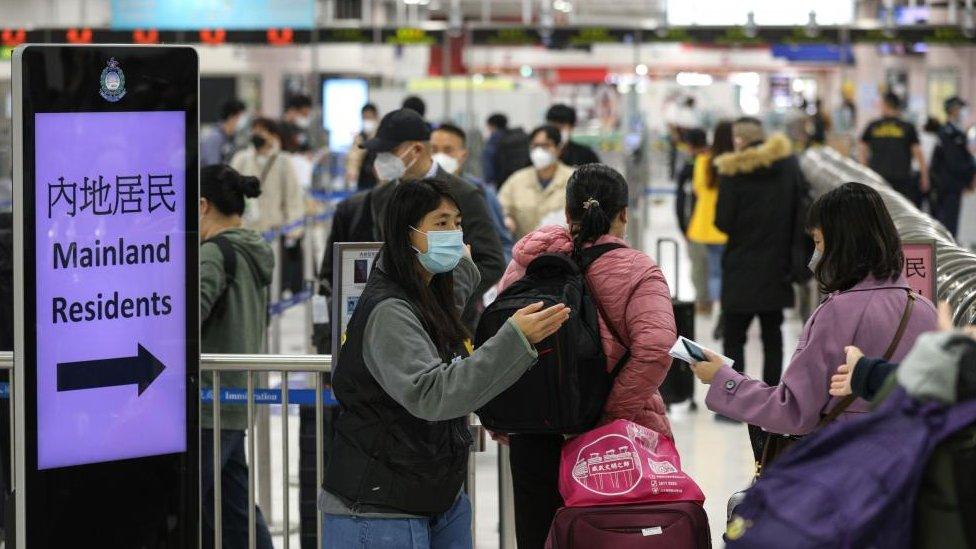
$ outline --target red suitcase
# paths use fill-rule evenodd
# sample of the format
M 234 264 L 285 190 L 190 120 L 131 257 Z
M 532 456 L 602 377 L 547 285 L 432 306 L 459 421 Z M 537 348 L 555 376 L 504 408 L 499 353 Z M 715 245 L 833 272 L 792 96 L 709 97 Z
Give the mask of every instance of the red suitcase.
M 546 545 L 548 549 L 711 549 L 711 539 L 707 516 L 701 505 L 693 502 L 661 502 L 663 503 L 620 506 L 579 507 L 560 509 L 555 516 Z

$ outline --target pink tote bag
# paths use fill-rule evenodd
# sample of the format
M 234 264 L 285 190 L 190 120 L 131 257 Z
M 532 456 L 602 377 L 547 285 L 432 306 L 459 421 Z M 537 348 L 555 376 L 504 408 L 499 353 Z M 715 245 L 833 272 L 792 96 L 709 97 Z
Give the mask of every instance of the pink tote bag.
M 627 420 L 617 420 L 569 440 L 562 449 L 559 483 L 559 488 L 567 507 L 628 504 L 673 501 L 692 501 L 703 504 L 705 497 L 700 488 L 681 468 L 679 455 L 672 439 Z

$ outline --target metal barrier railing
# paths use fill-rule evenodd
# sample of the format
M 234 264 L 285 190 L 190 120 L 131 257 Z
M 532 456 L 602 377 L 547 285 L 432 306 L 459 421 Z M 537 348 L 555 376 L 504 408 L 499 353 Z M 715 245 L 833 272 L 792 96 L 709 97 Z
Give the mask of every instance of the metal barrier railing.
M 324 473 L 324 405 L 337 403 L 324 386 L 322 374 L 331 373 L 332 355 L 201 354 L 200 373 L 210 373 L 213 377 L 211 389 L 201 389 L 201 402 L 212 403 L 213 425 L 213 469 L 214 547 L 223 547 L 221 451 L 221 409 L 224 404 L 246 405 L 246 422 L 245 435 L 248 462 L 248 549 L 256 548 L 256 523 L 258 503 L 257 468 L 262 468 L 261 475 L 267 475 L 270 487 L 270 460 L 260 464 L 255 439 L 262 436 L 256 429 L 256 405 L 281 404 L 281 456 L 282 462 L 281 479 L 283 495 L 283 548 L 288 549 L 291 545 L 291 536 L 289 412 L 289 405 L 309 405 L 315 407 L 315 475 L 317 488 L 322 486 Z M 483 428 L 479 425 L 473 425 L 475 445 L 470 458 L 466 486 L 472 502 L 472 535 L 475 535 L 475 479 L 474 452 L 484 451 L 485 439 Z M 289 374 L 311 373 L 315 380 L 313 390 L 289 389 Z M 221 373 L 242 372 L 247 374 L 246 388 L 223 388 L 221 382 Z M 255 375 L 281 374 L 281 381 L 279 390 L 255 388 Z M 13 367 L 13 352 L 0 352 L 0 371 L 11 371 Z M 321 510 L 316 510 L 316 546 L 321 548 L 323 516 Z M 12 384 L 0 384 L 0 397 L 10 398 L 10 413 L 13 418 Z M 11 433 L 9 457 L 12 463 L 15 450 L 14 441 Z M 270 508 L 264 508 L 269 525 L 271 524 Z
M 323 478 L 323 390 L 322 375 L 331 371 L 332 359 L 331 355 L 236 355 L 206 354 L 201 356 L 201 372 L 213 372 L 212 386 L 214 390 L 213 406 L 214 520 L 215 529 L 214 540 L 216 549 L 223 547 L 222 536 L 222 500 L 220 457 L 221 453 L 221 389 L 220 372 L 247 372 L 246 398 L 247 414 L 247 424 L 245 435 L 252 464 L 248 468 L 248 548 L 256 548 L 256 525 L 255 434 L 255 398 L 254 377 L 256 372 L 281 374 L 282 467 L 283 513 L 283 548 L 288 549 L 290 545 L 291 525 L 290 521 L 289 420 L 289 374 L 297 372 L 314 374 L 315 384 L 314 390 L 315 422 L 316 486 L 321 486 Z M 322 518 L 320 510 L 317 514 L 317 544 L 321 547 L 322 537 L 321 526 Z

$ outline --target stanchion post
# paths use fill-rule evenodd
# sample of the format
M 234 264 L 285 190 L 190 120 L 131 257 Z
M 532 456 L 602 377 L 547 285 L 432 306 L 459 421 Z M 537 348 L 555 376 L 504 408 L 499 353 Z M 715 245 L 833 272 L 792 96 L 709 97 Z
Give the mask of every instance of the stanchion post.
M 289 469 L 289 421 L 288 408 L 289 404 L 288 383 L 289 375 L 287 371 L 281 372 L 281 400 L 282 434 L 282 457 L 283 511 L 283 545 L 284 549 L 289 549 L 290 545 L 291 524 L 290 523 L 290 492 Z
M 212 374 L 213 378 L 212 420 L 213 432 L 213 445 L 212 460 L 214 516 L 214 539 L 215 549 L 223 548 L 222 539 L 222 470 L 220 457 L 221 453 L 221 419 L 220 414 L 221 410 L 220 393 L 220 372 L 215 370 Z
M 316 490 L 320 489 L 323 483 L 324 477 L 324 446 L 323 442 L 324 414 L 323 391 L 324 387 L 323 380 L 323 375 L 319 373 L 314 373 L 315 385 L 315 421 L 316 485 Z M 322 511 L 316 506 L 317 511 L 316 532 L 316 547 L 323 547 L 322 529 L 324 517 Z
M 499 498 L 499 549 L 516 549 L 514 503 L 511 470 L 509 460 L 510 451 L 508 446 L 499 444 L 498 460 L 499 482 L 498 490 Z
M 256 503 L 255 462 L 254 402 L 254 372 L 250 370 L 247 373 L 247 428 L 246 433 L 248 449 L 248 458 L 250 462 L 248 469 L 248 549 L 256 549 L 256 512 L 255 507 Z

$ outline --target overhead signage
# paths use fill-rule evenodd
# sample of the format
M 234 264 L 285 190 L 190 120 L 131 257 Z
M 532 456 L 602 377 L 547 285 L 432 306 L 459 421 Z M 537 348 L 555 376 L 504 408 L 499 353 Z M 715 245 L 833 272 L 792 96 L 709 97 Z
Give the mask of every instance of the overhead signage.
M 111 0 L 111 26 L 115 29 L 131 29 L 151 27 L 166 29 L 197 29 L 202 26 L 217 27 L 228 29 L 262 29 L 270 27 L 312 28 L 315 23 L 315 0 L 229 0 L 211 1 L 189 0 Z
M 185 451 L 186 440 L 185 395 L 186 350 L 185 217 L 185 112 L 141 112 L 36 113 L 35 118 L 35 208 L 37 371 L 38 469 L 44 469 Z M 125 92 L 116 80 L 107 100 L 114 101 Z
M 407 27 L 403 28 L 397 28 L 383 29 L 381 36 L 381 42 L 390 45 L 433 45 L 439 43 L 443 37 L 443 33 L 436 33 L 420 28 Z
M 602 43 L 681 43 L 730 47 L 766 46 L 772 45 L 884 43 L 962 45 L 976 44 L 976 36 L 967 36 L 961 27 L 949 25 L 911 25 L 891 28 L 879 27 L 866 28 L 810 25 L 796 26 L 674 26 L 654 28 L 590 26 L 558 26 L 545 30 L 537 26 L 507 25 L 496 26 L 473 24 L 470 28 L 468 44 L 483 46 L 544 46 L 556 48 L 585 48 Z M 211 24 L 205 19 L 196 19 L 192 25 L 172 28 L 155 21 L 147 21 L 138 26 L 105 28 L 56 28 L 38 29 L 0 28 L 0 46 L 12 47 L 22 43 L 133 44 L 198 43 L 208 45 L 236 44 L 273 46 L 342 43 L 378 44 L 402 46 L 426 46 L 442 43 L 446 26 L 440 23 L 430 23 L 422 27 L 349 26 L 315 27 L 309 24 L 288 24 L 264 17 L 260 24 L 251 26 Z

